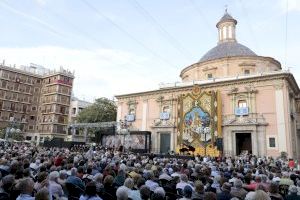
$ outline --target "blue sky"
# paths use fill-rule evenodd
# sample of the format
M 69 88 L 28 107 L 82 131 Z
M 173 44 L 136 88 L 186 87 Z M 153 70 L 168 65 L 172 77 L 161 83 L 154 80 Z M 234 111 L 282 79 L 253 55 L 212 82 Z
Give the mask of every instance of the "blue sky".
M 300 61 L 298 57 L 300 50 L 300 28 L 299 24 L 300 16 L 300 0 L 288 0 L 288 10 L 287 6 L 287 0 L 217 0 L 213 1 L 197 0 L 58 0 L 0 0 L 0 23 L 2 24 L 0 42 L 0 60 L 5 59 L 7 64 L 27 65 L 32 62 L 50 68 L 58 68 L 62 66 L 75 71 L 75 77 L 74 92 L 75 96 L 89 100 L 104 96 L 110 98 L 117 94 L 121 94 L 156 89 L 161 82 L 171 82 L 180 81 L 179 74 L 183 68 L 198 61 L 206 52 L 217 44 L 217 30 L 215 26 L 224 13 L 225 4 L 228 6 L 228 12 L 238 20 L 237 31 L 237 40 L 251 49 L 259 55 L 273 57 L 281 62 L 284 69 L 290 68 L 299 83 L 300 71 Z M 287 19 L 287 41 L 286 38 L 286 15 Z

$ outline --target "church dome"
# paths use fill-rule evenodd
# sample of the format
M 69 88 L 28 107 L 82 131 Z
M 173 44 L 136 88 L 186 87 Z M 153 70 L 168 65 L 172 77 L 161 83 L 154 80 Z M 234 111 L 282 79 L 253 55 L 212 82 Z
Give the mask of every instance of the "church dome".
M 218 45 L 213 48 L 206 53 L 200 60 L 200 62 L 203 62 L 216 59 L 229 57 L 242 56 L 256 56 L 256 54 L 251 50 L 247 47 L 237 42 L 236 37 L 235 28 L 236 30 L 237 20 L 233 18 L 230 14 L 229 15 L 226 8 L 224 16 L 223 14 L 223 16 L 216 25 L 218 29 L 219 37 Z
M 256 54 L 251 50 L 247 47 L 237 42 L 233 41 L 227 41 L 229 42 L 224 42 L 220 43 L 215 47 L 208 51 L 200 60 L 200 62 L 204 62 L 206 61 L 213 60 L 221 58 L 231 57 L 238 56 L 256 56 Z
M 258 72 L 279 71 L 281 67 L 280 63 L 272 58 L 259 56 L 249 48 L 239 43 L 236 38 L 236 30 L 237 20 L 235 19 L 225 10 L 225 14 L 223 16 L 216 25 L 218 32 L 218 40 L 217 45 L 208 51 L 202 57 L 199 61 L 185 68 L 181 71 L 180 76 L 183 82 L 198 81 L 222 78 L 227 77 L 234 77 L 239 75 L 243 75 L 254 74 Z

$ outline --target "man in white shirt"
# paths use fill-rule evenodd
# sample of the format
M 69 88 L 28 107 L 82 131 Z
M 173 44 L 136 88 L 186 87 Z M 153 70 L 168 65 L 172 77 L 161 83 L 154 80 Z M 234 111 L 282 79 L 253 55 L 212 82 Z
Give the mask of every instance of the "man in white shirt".
M 158 183 L 154 181 L 154 175 L 152 171 L 147 172 L 148 174 L 148 179 L 145 183 L 145 185 L 149 187 L 150 190 L 154 192 L 154 190 L 158 187 L 159 187 Z
M 182 174 L 180 177 L 180 181 L 178 184 L 177 182 L 176 189 L 181 189 L 183 192 L 184 187 L 187 185 L 189 185 L 193 190 L 193 188 L 188 182 L 188 178 L 186 174 Z
M 49 191 L 52 196 L 60 197 L 63 196 L 64 193 L 61 185 L 57 183 L 59 182 L 58 181 L 59 173 L 56 171 L 54 171 L 49 174 Z

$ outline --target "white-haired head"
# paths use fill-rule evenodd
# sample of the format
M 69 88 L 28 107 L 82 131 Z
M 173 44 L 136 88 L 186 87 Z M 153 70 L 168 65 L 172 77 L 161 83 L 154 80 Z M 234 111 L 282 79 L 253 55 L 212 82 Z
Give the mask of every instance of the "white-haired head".
M 72 168 L 71 171 L 71 176 L 76 176 L 77 172 L 77 168 Z
M 132 189 L 134 186 L 134 182 L 132 178 L 126 178 L 124 182 L 124 186 L 130 189 Z
M 154 191 L 154 193 L 158 194 L 164 197 L 165 197 L 165 190 L 161 187 L 157 187 Z
M 93 180 L 96 182 L 102 183 L 103 179 L 103 175 L 100 173 L 98 173 L 94 175 Z
M 124 186 L 122 186 L 118 188 L 116 192 L 117 200 L 127 200 L 128 198 L 128 188 Z
M 124 163 L 122 163 L 119 168 L 121 170 L 126 171 L 127 167 Z
M 49 180 L 52 181 L 56 181 L 59 176 L 59 172 L 55 171 L 52 171 L 49 175 Z

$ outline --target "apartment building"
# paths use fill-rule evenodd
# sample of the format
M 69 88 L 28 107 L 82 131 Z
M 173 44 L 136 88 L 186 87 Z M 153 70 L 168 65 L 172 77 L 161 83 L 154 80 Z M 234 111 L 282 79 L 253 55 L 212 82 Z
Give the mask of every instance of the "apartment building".
M 24 135 L 27 140 L 33 140 L 38 142 L 42 142 L 47 138 L 51 138 L 56 137 L 65 138 L 67 134 L 67 129 L 68 117 L 74 74 L 69 71 L 64 69 L 61 67 L 58 71 L 46 69 L 44 67 L 32 64 L 29 66 L 14 67 L 10 66 L 6 66 L 3 62 L 0 66 L 0 128 L 14 127 L 18 127 Z
M 84 100 L 79 99 L 75 97 L 72 97 L 71 100 L 69 114 L 69 122 L 70 124 L 77 123 L 77 117 L 80 112 L 85 108 L 93 104 L 89 102 Z

